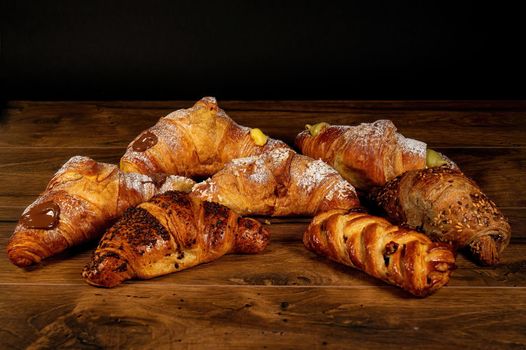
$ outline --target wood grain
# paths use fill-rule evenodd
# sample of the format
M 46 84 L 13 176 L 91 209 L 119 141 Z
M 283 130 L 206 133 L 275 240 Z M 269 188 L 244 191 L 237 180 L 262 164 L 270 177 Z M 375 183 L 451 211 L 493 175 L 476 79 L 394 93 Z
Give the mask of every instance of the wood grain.
M 198 286 L 158 287 L 147 285 L 126 286 L 112 290 L 105 290 L 75 286 L 60 289 L 43 286 L 21 289 L 15 286 L 5 286 L 6 300 L 0 307 L 2 317 L 0 347 L 5 348 L 125 348 L 207 348 L 222 349 L 256 347 L 279 348 L 338 348 L 359 344 L 360 348 L 379 347 L 390 349 L 411 348 L 441 349 L 445 348 L 502 348 L 517 349 L 526 347 L 526 329 L 523 312 L 525 306 L 524 288 L 476 288 L 470 287 L 448 288 L 426 299 L 409 298 L 388 288 L 334 287 L 231 287 L 219 286 L 204 289 Z
M 377 105 L 371 102 L 321 101 L 298 102 L 276 101 L 260 101 L 236 102 L 219 101 L 220 106 L 235 120 L 247 126 L 260 128 L 270 135 L 280 138 L 289 143 L 293 143 L 295 135 L 308 124 L 324 121 L 334 124 L 352 124 L 390 118 L 406 136 L 419 139 L 434 147 L 505 147 L 526 146 L 524 131 L 526 127 L 526 108 L 522 102 L 512 103 L 514 108 L 496 109 L 505 103 L 478 106 L 476 102 L 459 107 L 460 103 L 444 104 L 440 107 L 435 104 L 416 103 L 406 102 L 407 108 L 403 108 L 404 103 Z M 192 106 L 193 101 L 179 102 L 168 101 L 126 105 L 126 103 L 114 104 L 101 102 L 61 103 L 12 102 L 4 112 L 0 132 L 0 146 L 89 147 L 125 146 L 143 130 L 154 124 L 157 120 L 175 109 Z
M 307 251 L 300 240 L 308 223 L 294 223 L 273 224 L 268 227 L 272 235 L 272 243 L 263 253 L 255 255 L 231 255 L 225 256 L 214 262 L 148 281 L 137 281 L 132 283 L 156 284 L 160 282 L 176 286 L 183 285 L 293 285 L 316 286 L 359 285 L 368 286 L 382 286 L 386 284 L 357 270 L 337 264 Z M 512 243 L 502 255 L 501 263 L 494 267 L 480 267 L 461 253 L 457 258 L 457 269 L 454 271 L 450 286 L 526 286 L 526 237 L 518 238 L 514 237 Z M 0 259 L 0 283 L 33 284 L 84 284 L 80 274 L 96 245 L 96 241 L 43 261 L 42 265 L 24 269 L 17 268 L 5 259 Z M 0 224 L 0 249 L 3 253 L 15 224 Z M 286 261 L 286 264 L 276 264 L 277 261 Z
M 305 124 L 323 120 L 332 123 L 368 122 L 383 118 L 391 119 L 406 136 L 420 139 L 452 158 L 502 209 L 512 225 L 512 240 L 497 267 L 480 267 L 460 253 L 449 285 L 426 299 L 419 299 L 356 270 L 329 261 L 306 250 L 300 240 L 310 218 L 270 218 L 271 245 L 260 255 L 228 255 L 216 261 L 184 271 L 146 281 L 131 281 L 113 290 L 97 289 L 84 283 L 79 273 L 89 259 L 96 242 L 71 250 L 29 269 L 20 269 L 10 264 L 5 253 L 5 247 L 22 211 L 44 188 L 55 171 L 71 156 L 81 154 L 106 162 L 117 162 L 130 140 L 170 111 L 192 105 L 194 101 L 123 101 L 47 102 L 13 101 L 2 112 L 0 120 L 0 349 L 37 348 L 205 348 L 210 349 L 255 348 L 411 348 L 526 349 L 526 160 L 526 101 L 218 101 L 228 114 L 243 125 L 257 127 L 290 143 Z

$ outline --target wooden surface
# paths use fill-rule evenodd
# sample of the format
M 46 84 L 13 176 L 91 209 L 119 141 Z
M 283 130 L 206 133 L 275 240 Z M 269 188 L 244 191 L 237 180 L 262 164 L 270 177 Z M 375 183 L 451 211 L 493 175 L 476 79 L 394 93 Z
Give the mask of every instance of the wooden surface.
M 419 299 L 357 271 L 328 261 L 304 250 L 300 236 L 308 222 L 307 218 L 271 218 L 272 243 L 264 253 L 254 256 L 231 255 L 195 268 L 148 281 L 132 281 L 110 291 L 87 286 L 79 275 L 95 244 L 79 247 L 27 270 L 16 268 L 7 261 L 5 247 L 21 212 L 43 189 L 54 172 L 70 157 L 78 154 L 91 156 L 100 161 L 117 162 L 125 147 L 133 137 L 172 110 L 192 105 L 193 101 L 147 102 L 10 102 L 0 118 L 0 349 L 33 348 L 248 348 L 423 348 L 526 349 L 526 101 L 274 101 L 254 102 L 220 101 L 220 105 L 239 123 L 257 127 L 290 143 L 305 124 L 320 121 L 350 124 L 386 118 L 393 120 L 404 135 L 420 139 L 451 157 L 501 208 L 512 225 L 512 241 L 497 267 L 479 267 L 460 254 L 450 284 L 426 299 Z

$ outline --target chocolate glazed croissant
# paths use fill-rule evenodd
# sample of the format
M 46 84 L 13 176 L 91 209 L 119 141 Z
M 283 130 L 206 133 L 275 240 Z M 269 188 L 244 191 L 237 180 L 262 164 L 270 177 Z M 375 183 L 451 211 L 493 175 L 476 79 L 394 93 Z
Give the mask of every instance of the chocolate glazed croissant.
M 178 110 L 160 119 L 157 124 L 140 134 L 128 147 L 120 162 L 120 166 L 123 171 L 140 173 L 149 175 L 157 173 L 162 173 L 195 177 L 208 177 L 220 170 L 230 160 L 237 158 L 261 154 L 277 148 L 289 148 L 286 144 L 281 141 L 268 138 L 258 129 L 251 129 L 238 125 L 222 110 L 218 106 L 214 97 L 205 97 L 196 103 L 192 108 Z
M 323 160 L 332 166 L 348 181 L 360 190 L 367 190 L 372 187 L 381 185 L 393 178 L 409 170 L 426 168 L 426 166 L 435 166 L 447 163 L 454 168 L 454 163 L 439 153 L 432 150 L 427 150 L 426 143 L 405 137 L 399 133 L 393 123 L 388 120 L 379 120 L 373 123 L 363 123 L 356 126 L 330 125 L 326 123 L 320 123 L 313 126 L 307 125 L 308 129 L 298 134 L 295 141 L 302 153 L 313 158 Z
M 394 222 L 408 225 L 424 232 L 435 240 L 451 242 L 457 247 L 467 247 L 474 257 L 483 264 L 492 265 L 498 263 L 500 254 L 509 243 L 511 235 L 511 229 L 509 224 L 493 202 L 483 193 L 475 183 L 458 170 L 444 166 L 408 172 L 394 179 L 381 188 L 371 194 L 372 199 Z
M 7 247 L 8 256 L 12 263 L 20 267 L 28 266 L 50 256 L 57 254 L 69 248 L 99 237 L 103 228 L 110 224 L 112 220 L 121 215 L 125 209 L 151 198 L 156 192 L 172 189 L 189 190 L 194 183 L 191 179 L 173 176 L 166 178 L 153 179 L 144 175 L 136 174 L 124 174 L 114 165 L 97 162 L 87 157 L 76 156 L 70 159 L 54 176 L 41 196 L 24 211 Z
M 417 296 L 425 296 L 435 291 L 447 283 L 454 268 L 455 257 L 450 245 L 443 243 L 434 243 L 428 237 L 415 231 L 393 225 L 384 219 L 364 213 L 333 210 L 321 214 L 315 217 L 305 232 L 303 238 L 304 245 L 311 251 L 335 261 L 361 270 L 374 277 L 399 287 Z
M 203 199 L 223 204 L 242 215 L 250 214 L 280 216 L 291 215 L 311 215 L 331 209 L 349 209 L 358 207 L 360 204 L 353 186 L 343 179 L 334 169 L 323 162 L 298 154 L 291 150 L 282 148 L 257 156 L 233 160 L 211 178 L 194 186 L 191 195 Z
M 113 287 L 131 278 L 147 279 L 189 268 L 196 265 L 214 260 L 228 253 L 258 253 L 265 249 L 269 241 L 269 233 L 254 219 L 240 217 L 231 210 L 219 204 L 197 200 L 181 192 L 169 191 L 126 211 L 123 217 L 105 233 L 89 264 L 84 269 L 83 276 L 89 284 L 102 287 Z

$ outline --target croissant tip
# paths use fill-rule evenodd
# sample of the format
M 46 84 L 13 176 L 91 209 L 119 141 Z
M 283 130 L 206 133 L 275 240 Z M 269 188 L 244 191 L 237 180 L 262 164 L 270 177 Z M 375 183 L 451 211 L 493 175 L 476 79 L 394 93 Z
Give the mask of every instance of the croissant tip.
M 98 254 L 94 254 L 91 261 L 85 267 L 82 273 L 82 276 L 87 283 L 93 286 L 109 288 L 115 287 L 124 281 L 132 277 L 128 262 L 123 259 L 117 254 L 110 251 L 105 251 Z
M 433 294 L 440 289 L 445 286 L 449 283 L 450 278 L 452 271 L 457 267 L 453 264 L 448 267 L 448 268 L 445 272 L 436 271 L 432 272 L 427 278 L 428 282 L 424 288 L 416 290 L 410 291 L 413 295 L 418 297 L 423 298 Z
M 490 266 L 497 265 L 499 262 L 499 250 L 495 241 L 490 235 L 483 235 L 485 236 L 479 237 L 475 240 L 469 245 L 469 249 L 471 253 L 478 261 L 481 265 Z
M 30 266 L 36 264 L 40 263 L 42 259 L 40 256 L 32 252 L 27 249 L 23 249 L 15 247 L 10 247 L 8 244 L 7 250 L 7 254 L 10 261 L 15 265 L 22 268 Z
M 238 253 L 253 254 L 258 253 L 266 249 L 270 241 L 270 232 L 256 220 L 251 218 L 240 217 L 239 222 L 238 220 L 239 228 L 236 237 L 236 250 Z
M 111 271 L 106 271 L 103 273 L 89 269 L 85 269 L 82 274 L 83 279 L 84 278 L 85 282 L 92 286 L 106 288 L 112 288 L 122 283 L 126 279 L 122 275 L 115 273 Z
M 10 255 L 9 259 L 13 264 L 17 266 L 22 268 L 30 266 L 38 262 L 36 262 L 31 259 L 23 257 L 11 257 Z

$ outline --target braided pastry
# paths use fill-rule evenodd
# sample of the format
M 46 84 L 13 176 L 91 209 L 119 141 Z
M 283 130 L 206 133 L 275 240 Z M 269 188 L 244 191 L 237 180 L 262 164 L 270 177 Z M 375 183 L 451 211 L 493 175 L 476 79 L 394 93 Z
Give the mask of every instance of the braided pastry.
M 361 270 L 372 276 L 399 287 L 417 296 L 426 296 L 446 284 L 454 267 L 455 258 L 450 246 L 444 243 L 434 243 L 428 237 L 415 231 L 392 225 L 383 218 L 372 216 L 366 213 L 331 210 L 315 217 L 304 233 L 303 242 L 309 250 L 335 261 Z

